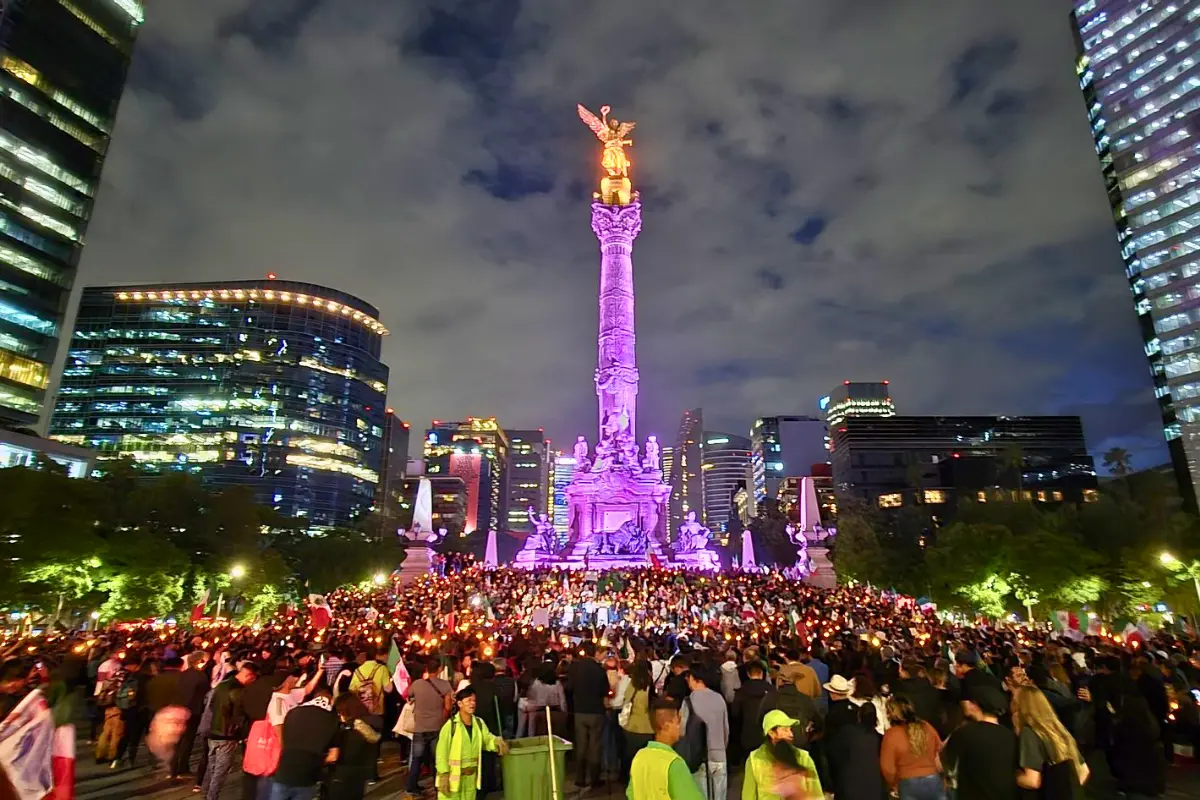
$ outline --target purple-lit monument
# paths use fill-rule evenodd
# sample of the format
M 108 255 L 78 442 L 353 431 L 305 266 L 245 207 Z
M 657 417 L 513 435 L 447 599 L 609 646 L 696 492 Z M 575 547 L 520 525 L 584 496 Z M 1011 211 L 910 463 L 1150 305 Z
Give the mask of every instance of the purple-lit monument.
M 636 438 L 636 405 L 639 382 L 635 351 L 635 308 L 632 255 L 633 243 L 641 228 L 641 205 L 629 177 L 630 163 L 624 151 L 635 124 L 608 117 L 609 106 L 602 107 L 599 118 L 580 105 L 577 112 L 604 145 L 601 164 L 605 172 L 592 204 L 591 222 L 601 253 L 599 308 L 598 362 L 594 377 L 598 404 L 599 434 L 594 449 L 582 435 L 573 447 L 577 465 L 567 492 L 569 507 L 569 537 L 563 548 L 557 550 L 550 522 L 542 532 L 538 523 L 515 562 L 520 565 L 549 565 L 609 567 L 646 564 L 653 560 L 709 570 L 718 567 L 716 555 L 707 549 L 712 536 L 694 520 L 673 546 L 667 529 L 670 486 L 663 482 L 658 441 L 652 435 L 641 449 Z

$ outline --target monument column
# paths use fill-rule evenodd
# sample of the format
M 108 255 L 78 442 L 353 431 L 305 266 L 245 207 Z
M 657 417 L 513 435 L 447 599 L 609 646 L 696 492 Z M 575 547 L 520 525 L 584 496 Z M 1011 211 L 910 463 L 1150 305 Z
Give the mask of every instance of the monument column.
M 600 426 L 602 431 L 611 416 L 614 420 L 623 413 L 628 416 L 628 434 L 636 438 L 636 405 L 639 377 L 636 365 L 635 307 L 632 257 L 633 243 L 641 228 L 641 202 L 635 201 L 627 205 L 611 205 L 596 201 L 592 205 L 592 228 L 599 241 L 601 257 L 599 308 L 598 360 L 595 378 Z

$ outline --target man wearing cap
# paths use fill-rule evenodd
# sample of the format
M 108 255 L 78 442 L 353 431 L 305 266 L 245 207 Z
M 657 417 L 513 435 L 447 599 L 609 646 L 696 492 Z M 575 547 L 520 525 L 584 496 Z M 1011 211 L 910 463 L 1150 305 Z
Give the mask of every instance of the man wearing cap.
M 1002 691 L 986 686 L 969 687 L 961 704 L 967 721 L 951 735 L 940 756 L 946 772 L 956 774 L 957 796 L 961 800 L 1015 800 L 1017 793 L 1016 777 L 1017 771 L 1018 739 L 1013 732 L 999 724 L 999 717 L 1007 711 L 1008 698 Z
M 443 726 L 438 737 L 436 751 L 436 763 L 437 775 L 436 784 L 438 800 L 474 800 L 482 784 L 481 759 L 484 750 L 506 755 L 508 751 L 506 742 L 492 734 L 483 720 L 475 715 L 476 707 L 476 692 L 469 684 L 455 695 L 457 711 Z
M 650 714 L 655 738 L 634 755 L 630 771 L 630 779 L 626 795 L 628 800 L 642 800 L 646 798 L 669 798 L 673 800 L 704 800 L 704 796 L 684 760 L 674 749 L 682 734 L 681 712 L 667 700 L 659 700 Z
M 776 800 L 782 797 L 795 797 L 822 798 L 823 793 L 814 762 L 807 752 L 795 747 L 793 743 L 793 726 L 800 723 L 779 710 L 772 710 L 765 715 L 762 725 L 765 742 L 747 758 L 741 800 Z

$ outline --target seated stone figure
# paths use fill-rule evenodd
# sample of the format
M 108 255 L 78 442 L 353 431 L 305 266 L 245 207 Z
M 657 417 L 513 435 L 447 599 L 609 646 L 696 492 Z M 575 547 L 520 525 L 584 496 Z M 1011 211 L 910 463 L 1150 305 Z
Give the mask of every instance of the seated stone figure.
M 707 548 L 711 538 L 710 530 L 696 521 L 696 515 L 694 511 L 689 511 L 677 535 L 674 548 L 675 553 L 693 553 Z

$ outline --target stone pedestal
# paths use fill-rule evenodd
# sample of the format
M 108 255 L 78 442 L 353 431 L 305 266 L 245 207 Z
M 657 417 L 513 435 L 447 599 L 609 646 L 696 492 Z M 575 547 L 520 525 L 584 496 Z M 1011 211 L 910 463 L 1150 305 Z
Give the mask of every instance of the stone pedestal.
M 402 585 L 408 585 L 415 581 L 419 576 L 432 573 L 435 553 L 432 548 L 425 545 L 418 545 L 414 544 L 406 548 L 406 557 L 399 570 L 399 580 Z
M 650 554 L 666 562 L 665 547 L 667 540 L 667 505 L 671 487 L 661 481 L 661 475 L 652 471 L 641 471 L 625 465 L 618 465 L 602 471 L 577 473 L 566 491 L 569 499 L 571 537 L 558 559 L 571 565 L 581 565 L 586 560 L 590 566 L 598 568 L 643 565 L 649 562 Z M 633 551 L 603 552 L 604 542 L 618 546 L 622 539 L 621 528 L 630 522 L 646 535 L 646 548 Z
M 805 580 L 807 584 L 822 588 L 831 589 L 837 587 L 837 576 L 828 554 L 828 548 L 821 546 L 809 546 L 808 553 L 812 563 L 813 570 Z
M 718 556 L 710 550 L 700 550 L 692 552 L 675 554 L 672 561 L 672 565 L 692 570 L 715 571 L 720 569 L 720 564 Z

